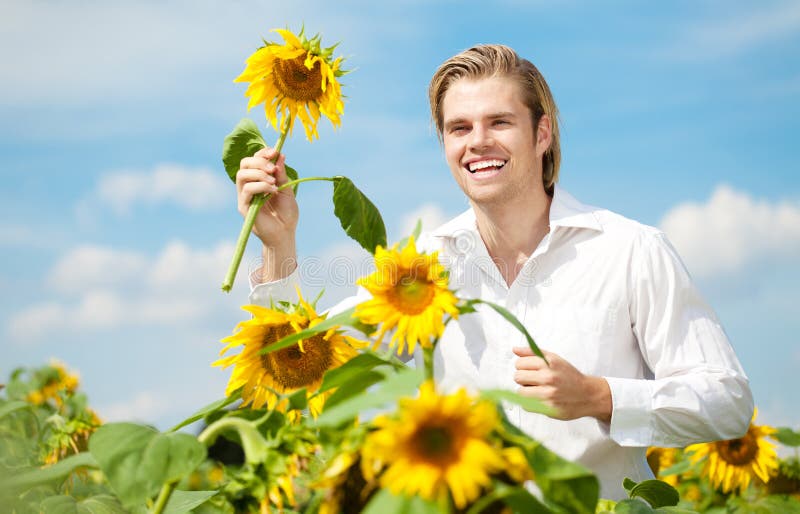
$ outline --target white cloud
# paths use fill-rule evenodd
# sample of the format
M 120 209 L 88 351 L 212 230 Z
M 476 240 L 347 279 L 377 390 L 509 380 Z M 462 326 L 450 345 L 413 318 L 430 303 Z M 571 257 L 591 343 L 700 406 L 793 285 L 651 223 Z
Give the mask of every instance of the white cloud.
M 785 1 L 766 8 L 761 4 L 751 4 L 759 7 L 752 11 L 742 13 L 722 19 L 708 19 L 689 25 L 679 37 L 679 43 L 667 53 L 674 57 L 685 59 L 711 58 L 736 54 L 765 43 L 797 34 L 800 29 L 800 3 L 789 1 Z
M 134 279 L 144 272 L 146 264 L 146 258 L 141 254 L 134 252 L 117 250 L 97 245 L 82 245 L 70 250 L 57 261 L 49 273 L 47 279 L 48 284 L 63 292 L 78 292 L 97 287 L 111 286 Z
M 169 410 L 170 406 L 162 391 L 156 392 L 145 391 L 137 393 L 132 399 L 104 406 L 100 406 L 97 410 L 100 418 L 105 422 L 128 421 L 151 422 Z
M 55 292 L 65 293 L 65 298 L 31 305 L 16 312 L 8 318 L 7 331 L 12 340 L 18 343 L 29 343 L 55 333 L 90 333 L 110 329 L 141 326 L 176 326 L 189 323 L 199 323 L 232 298 L 246 299 L 247 282 L 245 265 L 240 270 L 235 287 L 230 296 L 221 294 L 218 286 L 221 282 L 233 251 L 233 244 L 225 242 L 210 248 L 192 248 L 180 241 L 168 243 L 154 258 L 139 253 L 116 250 L 106 247 L 85 245 L 71 250 L 55 263 L 46 280 Z
M 768 201 L 756 199 L 744 192 L 737 191 L 726 185 L 721 185 L 716 188 L 706 203 L 687 202 L 672 208 L 663 218 L 660 225 L 670 238 L 686 262 L 689 269 L 698 276 L 711 276 L 739 271 L 749 264 L 762 260 L 778 259 L 800 255 L 800 204 L 785 201 L 772 203 Z
M 218 208 L 228 203 L 232 194 L 232 184 L 218 173 L 206 168 L 194 168 L 176 164 L 165 163 L 156 165 L 151 171 L 129 170 L 110 172 L 101 177 L 95 189 L 94 196 L 99 203 L 112 209 L 118 214 L 128 213 L 137 204 L 153 205 L 158 204 L 173 204 L 193 210 Z
M 447 221 L 447 217 L 443 210 L 437 204 L 428 203 L 420 206 L 414 210 L 404 215 L 401 222 L 399 238 L 406 237 L 411 234 L 416 226 L 417 222 L 421 220 L 423 232 L 434 230 Z

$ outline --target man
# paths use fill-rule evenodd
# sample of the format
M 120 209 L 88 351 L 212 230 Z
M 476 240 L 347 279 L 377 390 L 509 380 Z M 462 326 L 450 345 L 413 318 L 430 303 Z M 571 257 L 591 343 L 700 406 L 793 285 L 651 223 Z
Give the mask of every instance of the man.
M 420 247 L 437 251 L 450 272 L 451 286 L 464 297 L 477 297 L 500 303 L 517 316 L 543 348 L 550 365 L 532 354 L 517 331 L 493 312 L 482 311 L 449 324 L 435 353 L 436 378 L 441 387 L 504 387 L 544 401 L 558 411 L 553 418 L 527 412 L 513 405 L 506 409 L 509 420 L 562 456 L 582 463 L 599 475 L 602 497 L 618 499 L 626 496 L 621 483 L 625 476 L 637 481 L 653 477 L 644 459 L 647 446 L 683 446 L 694 442 L 738 438 L 746 432 L 754 406 L 747 379 L 715 315 L 699 296 L 677 254 L 661 232 L 603 209 L 583 205 L 557 186 L 560 158 L 557 109 L 549 88 L 537 69 L 506 46 L 481 44 L 443 62 L 432 79 L 429 92 L 432 113 L 452 176 L 470 201 L 470 210 L 420 239 Z M 299 210 L 289 189 L 280 192 L 260 213 L 254 231 L 264 243 L 261 283 L 254 286 L 250 301 L 265 304 L 271 297 L 290 298 L 290 286 L 296 282 L 294 234 Z M 274 166 L 268 162 L 275 154 L 268 148 L 243 161 L 237 180 L 240 212 L 245 212 L 254 193 L 273 192 L 286 179 L 282 156 Z

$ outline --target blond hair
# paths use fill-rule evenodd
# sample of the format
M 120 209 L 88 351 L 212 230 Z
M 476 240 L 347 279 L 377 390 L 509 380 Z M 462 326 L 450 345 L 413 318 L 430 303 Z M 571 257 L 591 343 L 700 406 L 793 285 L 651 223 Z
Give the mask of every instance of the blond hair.
M 531 62 L 521 57 L 511 48 L 503 45 L 494 44 L 490 45 L 477 45 L 454 56 L 442 63 L 432 77 L 429 88 L 429 99 L 432 117 L 441 140 L 443 132 L 443 100 L 449 88 L 455 81 L 464 78 L 473 80 L 497 76 L 510 78 L 516 81 L 520 88 L 523 103 L 530 109 L 535 134 L 542 115 L 546 114 L 550 120 L 552 136 L 550 146 L 542 158 L 543 181 L 545 190 L 552 195 L 555 183 L 558 179 L 561 158 L 558 121 L 558 110 L 550 90 L 543 76 Z

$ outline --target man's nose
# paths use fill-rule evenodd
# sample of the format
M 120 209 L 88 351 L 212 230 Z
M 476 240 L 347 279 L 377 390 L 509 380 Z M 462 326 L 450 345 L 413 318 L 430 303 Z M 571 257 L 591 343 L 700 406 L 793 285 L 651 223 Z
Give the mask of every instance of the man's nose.
M 489 131 L 481 124 L 474 124 L 469 143 L 470 150 L 482 150 L 489 147 L 493 144 L 493 140 Z

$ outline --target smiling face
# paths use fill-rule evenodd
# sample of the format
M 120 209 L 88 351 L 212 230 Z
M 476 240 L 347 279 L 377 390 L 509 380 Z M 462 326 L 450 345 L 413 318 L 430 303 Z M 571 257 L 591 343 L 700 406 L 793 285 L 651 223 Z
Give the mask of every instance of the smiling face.
M 550 122 L 546 115 L 541 118 L 535 132 L 530 110 L 522 101 L 519 87 L 513 79 L 501 75 L 478 79 L 461 78 L 452 83 L 444 97 L 442 105 L 443 131 L 442 135 L 446 159 L 453 175 L 462 190 L 475 205 L 508 204 L 511 200 L 526 197 L 532 199 L 544 194 L 542 175 L 542 156 L 550 143 Z

